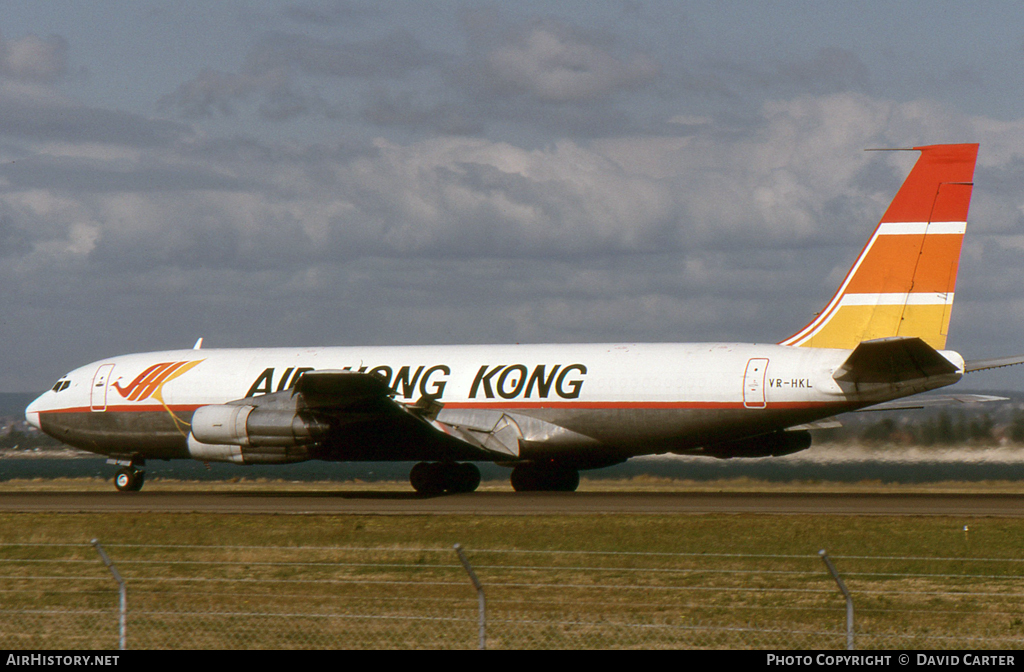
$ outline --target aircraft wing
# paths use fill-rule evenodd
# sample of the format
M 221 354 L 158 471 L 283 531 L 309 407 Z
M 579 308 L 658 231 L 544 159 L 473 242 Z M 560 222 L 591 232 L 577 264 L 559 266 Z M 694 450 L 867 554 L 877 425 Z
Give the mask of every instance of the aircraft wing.
M 493 460 L 497 451 L 503 459 L 518 456 L 518 437 L 501 436 L 504 441 L 490 442 L 490 433 L 499 433 L 503 426 L 496 422 L 489 428 L 472 434 L 436 420 L 442 406 L 435 398 L 425 396 L 412 404 L 401 403 L 394 398 L 395 392 L 377 375 L 348 371 L 305 371 L 291 389 L 198 408 L 192 416 L 189 450 L 195 459 L 226 459 L 239 462 L 287 462 L 295 459 L 422 461 Z
M 299 411 L 311 412 L 329 421 L 333 433 L 359 425 L 374 425 L 396 421 L 421 420 L 422 416 L 412 411 L 409 407 L 394 400 L 394 392 L 381 378 L 375 375 L 355 372 L 322 370 L 304 372 L 290 391 L 251 398 L 234 403 L 250 403 L 258 407 L 274 406 L 283 402 Z
M 439 453 L 436 458 L 466 459 L 465 449 L 480 451 L 493 457 L 516 458 L 519 452 L 519 435 L 514 424 L 500 412 L 476 411 L 471 418 L 447 412 L 442 422 L 438 418 L 444 406 L 433 397 L 423 396 L 413 404 L 405 404 L 394 400 L 395 393 L 379 376 L 349 371 L 309 371 L 302 375 L 292 391 L 292 395 L 300 395 L 304 406 L 328 414 L 332 419 L 332 424 L 343 437 L 354 424 L 383 431 L 390 425 L 405 426 L 417 433 L 429 432 L 443 446 L 455 442 L 459 447 L 458 455 Z

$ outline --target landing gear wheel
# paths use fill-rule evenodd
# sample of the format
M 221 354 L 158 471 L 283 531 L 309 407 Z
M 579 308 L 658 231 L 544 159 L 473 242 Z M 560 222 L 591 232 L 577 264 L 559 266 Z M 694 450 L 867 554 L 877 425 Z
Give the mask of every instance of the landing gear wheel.
M 580 478 L 578 469 L 567 469 L 562 473 L 561 477 L 559 490 L 565 492 L 575 492 L 579 486 Z
M 466 493 L 475 491 L 478 487 L 481 481 L 481 475 L 479 470 L 473 463 L 462 463 L 454 465 L 456 479 L 454 479 L 453 486 L 449 491 L 454 492 Z
M 579 473 L 577 469 L 561 466 L 527 463 L 514 466 L 510 479 L 513 489 L 518 492 L 550 491 L 569 492 L 574 492 L 579 484 Z
M 114 483 L 117 490 L 122 492 L 131 491 L 139 491 L 143 486 L 145 478 L 145 472 L 138 469 L 128 467 L 119 470 L 115 476 Z
M 421 495 L 430 496 L 445 493 L 466 493 L 475 491 L 480 483 L 481 477 L 479 469 L 471 463 L 432 463 L 423 462 L 415 464 L 410 473 L 410 482 L 413 488 Z
M 410 482 L 413 488 L 421 495 L 430 496 L 440 494 L 444 491 L 443 483 L 440 477 L 440 465 L 436 463 L 419 462 L 413 467 L 410 473 Z

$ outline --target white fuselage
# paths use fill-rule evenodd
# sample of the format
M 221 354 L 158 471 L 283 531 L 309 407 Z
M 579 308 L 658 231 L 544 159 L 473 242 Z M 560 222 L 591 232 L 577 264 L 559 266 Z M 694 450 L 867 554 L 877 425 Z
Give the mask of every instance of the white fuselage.
M 31 423 L 70 444 L 105 454 L 129 454 L 156 458 L 188 457 L 189 419 L 197 408 L 288 390 L 305 370 L 355 371 L 382 376 L 399 402 L 410 404 L 427 395 L 443 405 L 437 421 L 473 427 L 500 413 L 514 421 L 525 451 L 542 456 L 592 450 L 623 459 L 633 455 L 693 451 L 704 445 L 754 436 L 955 382 L 961 374 L 909 384 L 874 386 L 869 390 L 841 386 L 833 377 L 851 351 L 761 344 L 699 343 L 691 344 L 604 344 L 285 348 L 181 350 L 128 355 L 101 360 L 72 371 L 30 405 L 25 414 Z M 350 457 L 342 451 L 331 459 L 396 459 L 385 452 L 354 451 Z M 962 371 L 964 361 L 954 352 L 941 353 Z

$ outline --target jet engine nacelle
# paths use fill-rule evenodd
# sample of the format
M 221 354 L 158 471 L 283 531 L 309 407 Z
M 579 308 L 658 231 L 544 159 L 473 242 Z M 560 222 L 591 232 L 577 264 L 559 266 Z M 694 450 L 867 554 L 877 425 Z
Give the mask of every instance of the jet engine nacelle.
M 799 431 L 782 431 L 760 436 L 704 447 L 704 454 L 721 459 L 781 456 L 798 452 L 810 448 L 812 443 L 811 432 L 804 430 Z
M 305 446 L 315 443 L 326 434 L 328 426 L 309 414 L 289 410 L 264 410 L 255 406 L 226 404 L 204 406 L 196 409 L 191 419 L 192 433 L 197 441 L 207 444 L 221 444 L 258 447 L 288 447 Z
M 238 464 L 285 464 L 305 461 L 310 459 L 310 454 L 306 446 L 283 447 L 279 446 L 261 446 L 257 447 L 227 444 L 209 444 L 198 441 L 194 435 L 190 434 L 187 441 L 189 455 L 193 459 L 205 462 L 228 462 Z

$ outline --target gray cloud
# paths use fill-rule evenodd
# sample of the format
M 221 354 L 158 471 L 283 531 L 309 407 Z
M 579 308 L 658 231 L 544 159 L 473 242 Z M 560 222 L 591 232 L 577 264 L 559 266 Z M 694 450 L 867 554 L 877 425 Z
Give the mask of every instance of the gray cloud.
M 28 231 L 21 227 L 13 216 L 8 213 L 1 213 L 0 218 L 0 259 L 28 253 L 32 248 L 32 238 Z
M 640 128 L 624 97 L 642 92 L 658 96 L 655 86 L 662 68 L 651 55 L 625 51 L 610 33 L 584 30 L 554 19 L 522 23 L 493 12 L 467 11 L 467 47 L 466 54 L 442 53 L 426 48 L 414 35 L 402 30 L 359 41 L 317 38 L 308 35 L 276 31 L 263 34 L 246 55 L 243 67 L 235 74 L 207 68 L 160 101 L 162 106 L 193 120 L 235 114 L 250 104 L 264 120 L 287 121 L 312 115 L 328 118 L 358 118 L 378 128 L 461 135 L 492 133 L 501 127 L 577 137 L 592 137 L 629 132 Z M 345 82 L 374 82 L 368 92 L 357 91 L 354 101 L 342 97 Z
M 908 69 L 858 48 L 816 39 L 778 48 L 793 32 L 740 44 L 731 33 L 706 33 L 712 22 L 640 3 L 532 20 L 532 5 L 484 11 L 449 5 L 418 6 L 411 15 L 438 10 L 421 28 L 398 5 L 312 0 L 220 12 L 238 22 L 223 31 L 180 31 L 218 44 L 181 74 L 179 61 L 124 70 L 178 83 L 159 103 L 186 123 L 146 116 L 136 107 L 150 92 L 143 81 L 123 81 L 133 91 L 107 106 L 69 98 L 94 82 L 76 76 L 70 57 L 82 36 L 0 38 L 0 337 L 7 349 L 0 390 L 41 389 L 71 366 L 119 352 L 189 346 L 202 335 L 209 346 L 637 340 L 779 340 L 794 332 L 827 302 L 916 157 L 912 154 L 864 153 L 863 148 L 980 140 L 982 148 L 949 345 L 975 357 L 1017 353 L 1024 320 L 1019 278 L 1024 274 L 1024 122 L 1003 89 L 943 105 L 915 98 L 906 89 L 933 95 L 935 82 L 948 92 L 977 66 L 973 90 L 1010 72 L 976 65 L 950 51 L 946 74 L 923 61 L 946 62 L 936 47 Z M 457 25 L 444 45 L 418 31 Z M 194 25 L 194 18 L 167 8 L 163 17 Z M 997 52 L 984 50 L 986 63 L 998 63 Z
M 185 117 L 192 118 L 210 117 L 215 114 L 234 115 L 237 102 L 246 99 L 256 92 L 265 91 L 273 91 L 275 87 L 288 85 L 283 72 L 270 77 L 223 73 L 206 67 L 193 79 L 184 83 L 173 93 L 161 98 L 160 105 L 165 108 L 174 108 Z
M 302 24 L 307 24 L 313 26 L 332 26 L 357 24 L 371 18 L 378 18 L 382 15 L 382 11 L 374 6 L 349 0 L 326 0 L 317 2 L 298 2 L 283 8 L 283 15 L 290 20 Z
M 564 103 L 593 101 L 607 98 L 619 92 L 646 86 L 658 76 L 660 68 L 655 60 L 646 54 L 623 55 L 616 52 L 614 40 L 608 35 L 582 31 L 555 20 L 542 20 L 526 25 L 517 26 L 500 36 L 476 35 L 473 40 L 478 50 L 479 68 L 478 76 L 496 95 L 523 95 L 544 103 Z
M 67 40 L 60 36 L 53 35 L 43 38 L 33 35 L 28 35 L 19 39 L 11 40 L 0 37 L 0 75 L 19 81 L 34 82 L 53 82 L 66 76 L 69 72 Z
M 174 109 L 184 116 L 194 118 L 234 114 L 238 103 L 254 98 L 259 100 L 258 111 L 264 118 L 280 121 L 317 112 L 330 116 L 336 108 L 307 83 L 308 78 L 363 79 L 400 78 L 418 70 L 437 65 L 445 60 L 445 56 L 427 49 L 410 33 L 400 30 L 378 38 L 362 41 L 325 40 L 301 34 L 274 32 L 263 35 L 249 52 L 240 73 L 225 73 L 208 68 L 159 101 L 164 109 Z
M 835 47 L 821 47 L 809 57 L 788 59 L 768 58 L 763 61 L 741 60 L 718 56 L 703 61 L 677 64 L 665 75 L 672 85 L 661 89 L 666 96 L 692 101 L 696 98 L 719 109 L 719 116 L 743 119 L 748 123 L 755 122 L 759 109 L 766 99 L 789 99 L 801 95 L 825 95 L 833 93 L 853 92 L 868 93 L 872 84 L 869 67 L 851 50 Z
M 847 93 L 779 99 L 761 106 L 757 125 L 723 128 L 713 120 L 668 125 L 676 134 L 611 136 L 589 141 L 563 140 L 540 147 L 482 138 L 450 136 L 350 147 L 193 135 L 136 151 L 127 143 L 110 148 L 51 138 L 44 143 L 21 138 L 23 156 L 0 167 L 0 282 L 21 288 L 0 302 L 7 315 L 25 316 L 28 305 L 48 306 L 80 330 L 117 334 L 103 342 L 109 353 L 73 351 L 75 361 L 122 350 L 190 344 L 200 335 L 225 339 L 211 344 L 357 343 L 618 340 L 779 340 L 797 329 L 825 304 L 916 157 L 863 152 L 863 147 L 917 144 L 921 137 L 977 136 L 984 144 L 973 218 L 1021 210 L 1018 169 L 1024 146 L 1020 125 L 955 114 L 933 103 L 898 103 Z M 986 264 L 1013 278 L 1024 272 L 1016 229 L 981 231 L 973 225 L 961 272 L 977 276 L 960 284 L 955 321 L 1000 309 L 1023 328 L 1008 302 L 1016 300 L 1018 287 L 992 280 Z M 957 338 L 985 337 L 979 325 L 955 322 Z M 995 137 L 1002 152 L 985 155 L 984 146 Z M 979 276 L 989 285 L 973 295 L 971 289 Z M 0 328 L 0 336 L 15 338 L 16 327 Z M 999 178 L 990 192 L 983 184 L 992 175 Z M 103 300 L 117 295 L 117 308 Z
M 118 258 L 239 268 L 254 263 L 272 267 L 379 257 L 588 259 L 592 257 L 724 249 L 807 249 L 842 241 L 856 242 L 878 217 L 909 167 L 894 168 L 890 157 L 862 152 L 863 146 L 900 144 L 886 133 L 902 119 L 919 120 L 929 110 L 847 94 L 793 99 L 765 105 L 760 126 L 742 135 L 719 135 L 713 124 L 675 136 L 610 138 L 583 143 L 564 141 L 539 150 L 482 139 L 445 137 L 402 144 L 378 140 L 373 151 L 332 151 L 322 147 L 271 146 L 245 139 L 194 141 L 136 158 L 23 159 L 0 169 L 10 203 L 37 191 L 62 201 L 67 224 L 86 223 L 96 232 L 88 251 L 96 260 Z
M 486 130 L 482 115 L 470 112 L 466 104 L 451 102 L 435 102 L 424 100 L 414 92 L 404 91 L 396 92 L 377 90 L 362 111 L 363 118 L 380 127 L 401 127 L 442 133 L 448 135 L 480 135 Z
M 644 52 L 630 53 L 610 33 L 581 29 L 554 18 L 520 23 L 492 10 L 466 12 L 467 53 L 442 72 L 445 93 L 458 95 L 457 105 L 463 117 L 485 124 L 490 133 L 511 137 L 540 136 L 544 142 L 561 137 L 586 138 L 649 131 L 635 109 L 641 94 L 659 95 L 657 85 L 661 79 L 661 66 L 654 57 Z
M 96 194 L 108 192 L 127 192 L 138 193 L 158 191 L 181 191 L 204 190 L 230 191 L 250 189 L 255 185 L 247 185 L 236 179 L 210 171 L 201 166 L 143 166 L 128 164 L 119 169 L 108 164 L 112 162 L 63 158 L 59 160 L 47 157 L 31 157 L 0 166 L 0 179 L 5 184 L 0 190 L 43 189 L 58 192 L 82 192 Z
M 771 88 L 781 87 L 794 88 L 800 91 L 821 94 L 843 91 L 868 91 L 870 78 L 868 68 L 855 53 L 849 50 L 835 47 L 826 47 L 817 50 L 810 59 L 778 63 L 773 74 L 768 76 L 767 85 Z
M 189 128 L 175 122 L 149 118 L 128 112 L 91 107 L 60 100 L 34 100 L 15 91 L 0 91 L 0 135 L 4 135 L 45 141 L 96 142 L 135 146 L 155 146 L 166 145 L 182 139 L 191 132 Z
M 378 38 L 362 41 L 321 40 L 307 35 L 275 32 L 262 36 L 246 59 L 245 71 L 255 73 L 273 72 L 280 68 L 290 68 L 309 75 L 360 78 L 382 77 L 389 78 L 401 77 L 418 69 L 435 65 L 444 60 L 443 56 L 422 46 L 417 38 L 406 30 L 396 30 Z

